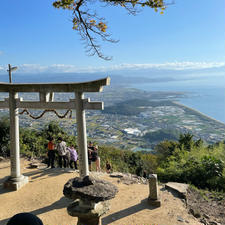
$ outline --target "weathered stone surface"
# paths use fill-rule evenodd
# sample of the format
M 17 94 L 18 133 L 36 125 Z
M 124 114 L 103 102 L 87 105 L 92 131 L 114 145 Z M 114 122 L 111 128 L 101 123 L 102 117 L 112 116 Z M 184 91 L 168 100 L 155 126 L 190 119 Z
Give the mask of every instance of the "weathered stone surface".
M 217 225 L 219 224 L 215 221 L 209 221 L 209 225 Z
M 127 173 L 124 173 L 117 172 L 110 174 L 110 177 L 117 178 L 118 178 L 120 179 L 116 182 L 120 183 L 120 182 L 127 185 L 136 184 L 147 184 L 147 179 L 146 179 L 143 177 L 142 177 L 135 175 Z
M 74 217 L 78 217 L 78 220 L 77 225 L 100 225 L 100 217 L 104 214 L 109 211 L 109 203 L 108 201 L 98 202 L 99 203 L 91 202 L 84 202 L 81 200 L 76 200 L 66 208 L 69 215 Z
M 78 177 L 69 180 L 64 186 L 63 194 L 68 198 L 76 200 L 76 199 L 80 199 L 84 201 L 91 201 L 96 202 L 108 200 L 114 198 L 116 194 L 118 191 L 117 187 L 111 183 L 107 181 L 100 180 L 89 176 L 87 176 L 83 178 Z
M 201 214 L 198 208 L 193 207 L 193 209 L 192 207 L 189 211 L 194 217 L 199 218 L 201 217 Z
M 159 207 L 161 206 L 161 202 L 160 200 L 158 187 L 157 174 L 150 174 L 149 177 L 149 192 L 148 203 L 153 206 Z
M 36 168 L 41 169 L 46 168 L 46 164 L 40 162 L 34 161 L 36 162 L 29 163 L 29 168 Z
M 187 190 L 189 186 L 188 184 L 173 182 L 168 182 L 165 186 L 166 189 L 169 190 L 175 191 L 180 197 L 186 199 L 187 194 Z
M 209 219 L 210 219 L 210 216 L 204 213 L 203 216 L 204 218 Z
M 92 177 L 87 176 L 83 178 L 78 177 L 69 180 L 64 186 L 63 192 L 65 196 L 71 199 L 76 200 L 66 208 L 69 215 L 74 217 L 78 217 L 78 221 L 77 225 L 100 225 L 100 217 L 104 214 L 109 210 L 109 202 L 105 200 L 113 198 L 118 191 L 117 187 L 109 182 L 97 179 Z
M 161 202 L 160 199 L 154 200 L 153 200 L 149 198 L 148 197 L 148 201 L 149 205 L 157 207 L 160 207 L 161 206 Z
M 84 202 L 81 200 L 76 200 L 67 207 L 67 210 L 69 215 L 74 217 L 85 218 L 99 217 L 106 213 L 109 209 L 110 206 L 108 201 L 100 202 L 97 203 L 93 202 Z
M 16 191 L 20 189 L 22 187 L 29 182 L 29 181 L 28 177 L 22 175 L 18 178 L 13 178 L 9 177 L 4 183 L 4 188 L 8 189 L 9 190 Z
M 177 216 L 177 221 L 181 222 L 185 222 L 185 221 L 181 216 Z
M 158 187 L 157 178 L 157 174 L 150 174 L 149 177 L 149 199 L 154 200 L 155 200 L 159 199 L 158 192 Z
M 201 218 L 200 221 L 201 223 L 205 225 L 209 225 L 209 224 L 205 218 Z

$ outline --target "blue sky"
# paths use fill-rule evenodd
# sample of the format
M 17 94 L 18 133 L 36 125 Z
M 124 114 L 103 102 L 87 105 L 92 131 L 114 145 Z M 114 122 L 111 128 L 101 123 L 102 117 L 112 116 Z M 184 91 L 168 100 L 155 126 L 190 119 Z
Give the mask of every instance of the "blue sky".
M 70 13 L 62 10 L 58 10 L 52 7 L 52 0 L 38 0 L 34 1 L 22 0 L 13 0 L 9 1 L 2 1 L 0 9 L 0 73 L 4 73 L 8 63 L 19 66 L 20 70 L 17 72 L 45 72 L 50 70 L 52 72 L 67 72 L 121 70 L 125 68 L 138 69 L 145 67 L 148 68 L 165 68 L 180 69 L 193 68 L 197 69 L 219 67 L 224 67 L 225 63 L 225 0 L 175 0 L 174 4 L 169 6 L 163 16 L 151 9 L 147 9 L 135 16 L 129 15 L 123 8 L 115 7 L 104 7 L 96 6 L 99 14 L 104 16 L 108 22 L 108 26 L 113 38 L 121 40 L 116 44 L 102 44 L 104 54 L 113 56 L 113 60 L 109 61 L 105 61 L 97 57 L 91 57 L 87 56 L 79 36 L 72 28 Z

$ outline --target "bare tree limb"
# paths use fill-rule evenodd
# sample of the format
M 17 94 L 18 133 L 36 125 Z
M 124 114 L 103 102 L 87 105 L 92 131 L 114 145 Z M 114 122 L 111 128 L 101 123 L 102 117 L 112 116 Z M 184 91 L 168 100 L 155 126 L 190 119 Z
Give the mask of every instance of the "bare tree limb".
M 111 60 L 112 57 L 104 55 L 101 50 L 101 45 L 98 43 L 102 41 L 107 42 L 115 43 L 119 41 L 111 38 L 111 34 L 106 32 L 107 30 L 107 26 L 104 18 L 98 17 L 96 12 L 93 13 L 88 6 L 91 0 L 77 0 L 79 1 L 71 0 L 58 0 L 53 3 L 54 8 L 60 8 L 65 9 L 72 10 L 72 17 L 73 29 L 78 31 L 82 41 L 84 42 L 87 54 L 91 56 L 96 55 L 101 58 L 105 60 Z M 166 7 L 165 0 L 100 0 L 100 2 L 115 6 L 120 6 L 127 10 L 129 14 L 136 15 L 136 13 L 140 12 L 143 7 L 148 7 L 152 8 L 156 11 L 160 8 L 162 14 Z

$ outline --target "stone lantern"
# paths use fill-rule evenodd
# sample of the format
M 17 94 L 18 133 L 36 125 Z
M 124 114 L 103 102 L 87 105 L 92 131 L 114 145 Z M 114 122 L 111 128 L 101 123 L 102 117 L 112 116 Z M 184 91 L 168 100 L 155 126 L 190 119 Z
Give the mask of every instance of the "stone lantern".
M 74 217 L 78 217 L 78 221 L 77 225 L 101 225 L 100 217 L 104 214 L 109 210 L 109 200 L 115 197 L 115 196 L 118 191 L 117 187 L 111 183 L 107 181 L 97 179 L 89 176 L 85 176 L 84 178 L 78 177 L 69 180 L 64 186 L 63 194 L 68 198 L 75 201 L 67 207 L 67 211 L 69 215 Z

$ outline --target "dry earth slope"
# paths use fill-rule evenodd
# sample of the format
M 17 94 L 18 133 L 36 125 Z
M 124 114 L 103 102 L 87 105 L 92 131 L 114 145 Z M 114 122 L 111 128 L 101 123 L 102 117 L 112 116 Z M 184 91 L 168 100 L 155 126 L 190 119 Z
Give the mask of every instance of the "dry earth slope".
M 3 189 L 3 182 L 10 173 L 10 166 L 9 161 L 1 162 L 0 167 L 0 225 L 6 225 L 7 221 L 15 214 L 21 212 L 30 212 L 36 215 L 42 219 L 45 225 L 72 225 L 76 224 L 77 219 L 72 217 L 67 214 L 66 208 L 70 201 L 64 197 L 62 192 L 64 184 L 70 179 L 78 175 L 78 173 L 69 171 L 70 170 L 56 168 L 54 169 L 32 169 L 28 167 L 29 162 L 23 159 L 21 162 L 21 166 L 23 174 L 29 177 L 29 183 L 21 189 L 15 192 L 10 192 Z M 160 191 L 162 204 L 161 208 L 155 208 L 148 205 L 147 200 L 149 192 L 148 185 L 142 184 L 134 184 L 128 185 L 121 183 L 123 182 L 117 183 L 118 179 L 109 177 L 108 174 L 102 173 L 92 173 L 102 179 L 110 181 L 118 187 L 119 191 L 115 198 L 111 200 L 111 209 L 107 214 L 102 217 L 102 225 L 176 225 L 183 225 L 187 224 L 192 225 L 201 225 L 190 213 L 189 215 L 185 205 L 185 202 L 173 195 L 162 187 Z

